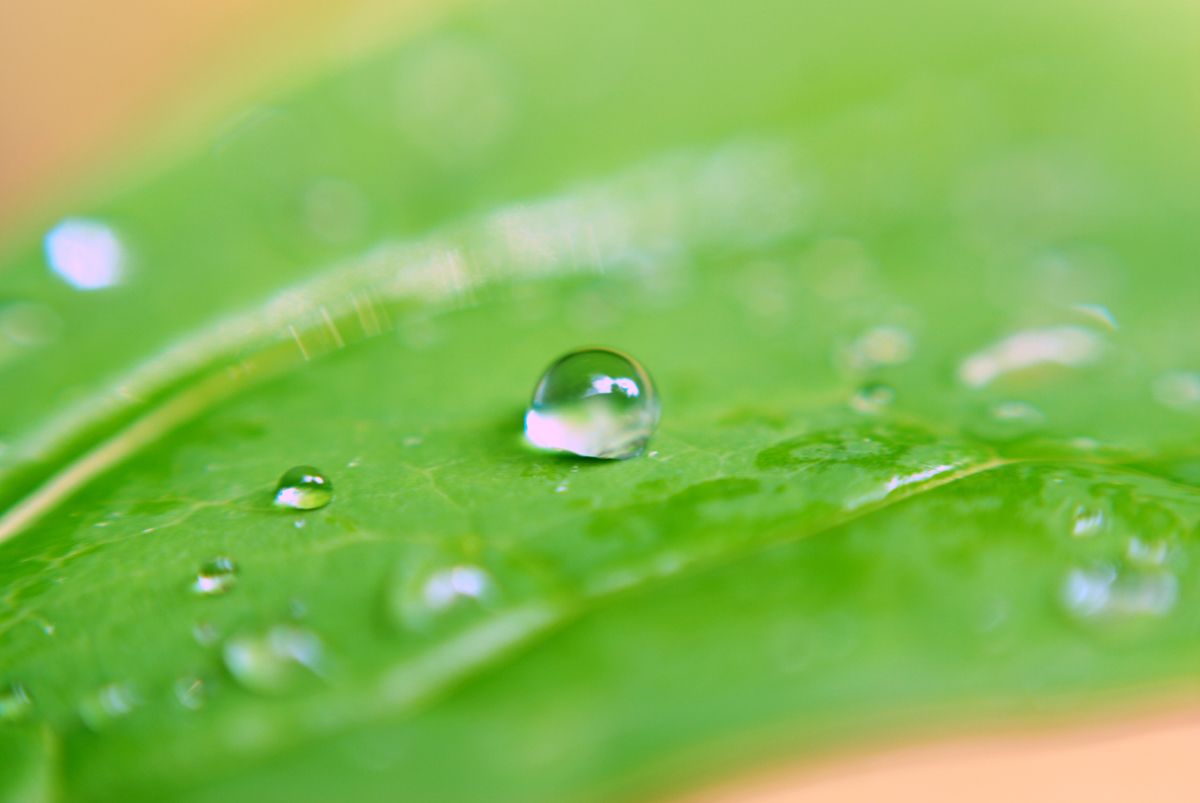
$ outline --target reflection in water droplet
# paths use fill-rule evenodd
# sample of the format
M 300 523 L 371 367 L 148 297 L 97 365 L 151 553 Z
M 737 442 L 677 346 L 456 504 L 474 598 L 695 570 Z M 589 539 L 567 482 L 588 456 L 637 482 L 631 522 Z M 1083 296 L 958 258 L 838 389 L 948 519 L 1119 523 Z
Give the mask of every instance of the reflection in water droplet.
M 1075 509 L 1072 527 L 1072 535 L 1078 538 L 1094 536 L 1107 528 L 1107 516 L 1103 510 L 1093 510 L 1080 505 Z
M 92 290 L 111 286 L 120 282 L 126 258 L 123 247 L 115 233 L 110 227 L 97 221 L 78 218 L 66 218 L 47 233 L 44 239 L 44 248 L 47 260 L 52 270 L 77 289 Z
M 1071 304 L 1072 308 L 1096 322 L 1100 323 L 1110 330 L 1116 330 L 1120 327 L 1111 313 L 1105 306 L 1094 304 L 1081 303 Z
M 57 340 L 62 328 L 62 320 L 53 310 L 42 304 L 27 302 L 19 302 L 7 306 L 0 310 L 0 334 L 17 345 L 32 348 L 49 344 Z
M 960 366 L 959 377 L 965 383 L 973 387 L 982 387 L 1004 374 L 1047 363 L 1076 367 L 1088 365 L 1098 360 L 1104 340 L 1096 332 L 1073 326 L 1060 326 L 1021 332 L 967 358 Z
M 491 586 L 490 576 L 483 569 L 473 566 L 456 566 L 451 569 L 435 573 L 425 584 L 423 590 L 423 599 L 430 608 L 436 611 L 446 610 L 461 597 L 480 599 Z
M 640 365 L 621 353 L 606 349 L 584 349 L 567 355 L 551 365 L 539 382 L 525 420 L 526 435 L 530 442 L 542 448 L 568 451 L 582 456 L 613 459 L 625 459 L 641 455 L 657 426 L 660 410 L 652 382 Z
M 857 412 L 865 414 L 872 414 L 877 413 L 894 402 L 896 397 L 895 391 L 886 385 L 875 383 L 864 386 L 852 396 L 849 403 L 851 408 Z
M 32 700 L 22 685 L 14 682 L 6 689 L 0 692 L 0 721 L 18 721 L 27 717 L 32 708 Z
M 213 596 L 223 594 L 232 588 L 236 582 L 237 567 L 232 558 L 225 556 L 218 556 L 204 565 L 198 574 L 196 580 L 192 585 L 193 591 L 198 594 Z
M 1174 574 L 1165 571 L 1145 572 L 1119 572 L 1109 565 L 1088 570 L 1075 568 L 1068 573 L 1061 590 L 1061 600 L 1071 614 L 1081 618 L 1095 619 L 1125 617 L 1141 615 L 1162 616 L 1170 612 L 1177 598 L 1178 582 Z
M 857 339 L 845 355 L 846 363 L 855 371 L 865 371 L 880 365 L 891 365 L 903 363 L 911 358 L 913 350 L 913 339 L 911 334 L 903 328 L 891 326 L 883 326 L 869 330 Z
M 1161 565 L 1165 562 L 1169 552 L 1169 547 L 1167 541 L 1157 541 L 1149 544 L 1136 536 L 1129 540 L 1126 556 L 1133 562 L 1145 565 Z
M 115 682 L 102 687 L 84 699 L 79 706 L 79 714 L 84 723 L 95 732 L 102 729 L 114 721 L 131 713 L 135 707 L 141 704 L 141 700 L 132 684 L 128 682 Z
M 235 679 L 248 689 L 265 694 L 275 694 L 287 691 L 300 680 L 299 666 L 321 677 L 325 669 L 324 646 L 317 635 L 306 629 L 290 625 L 276 625 L 263 636 L 245 636 L 232 639 L 225 644 L 223 655 L 226 666 Z
M 201 679 L 191 676 L 179 678 L 174 685 L 174 691 L 177 699 L 186 708 L 196 710 L 202 707 L 207 701 L 207 692 L 205 684 Z
M 220 638 L 220 634 L 211 623 L 205 622 L 198 622 L 193 627 L 192 633 L 196 641 L 201 645 L 206 647 L 211 646 L 217 642 Z
M 1191 372 L 1177 371 L 1172 371 L 1159 376 L 1154 382 L 1152 388 L 1154 398 L 1161 404 L 1167 407 L 1180 410 L 1194 408 L 1200 404 L 1200 375 Z
M 1031 423 L 1040 423 L 1044 418 L 1044 414 L 1034 406 L 1020 401 L 1007 401 L 995 405 L 991 411 L 992 417 L 998 421 L 1009 421 Z
M 274 500 L 275 506 L 304 510 L 310 510 L 325 506 L 331 501 L 333 493 L 332 483 L 320 470 L 311 466 L 297 466 L 286 472 L 281 478 L 277 487 Z

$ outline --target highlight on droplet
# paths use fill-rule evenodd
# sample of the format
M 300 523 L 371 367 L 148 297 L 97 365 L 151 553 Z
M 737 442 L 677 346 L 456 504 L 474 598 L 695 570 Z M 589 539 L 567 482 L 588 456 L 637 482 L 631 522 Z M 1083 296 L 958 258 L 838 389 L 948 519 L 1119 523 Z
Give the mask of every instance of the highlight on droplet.
M 126 261 L 125 249 L 114 230 L 104 223 L 94 220 L 70 217 L 61 221 L 46 234 L 44 240 L 44 250 L 50 269 L 75 288 L 82 290 L 95 290 L 116 285 L 122 280 Z

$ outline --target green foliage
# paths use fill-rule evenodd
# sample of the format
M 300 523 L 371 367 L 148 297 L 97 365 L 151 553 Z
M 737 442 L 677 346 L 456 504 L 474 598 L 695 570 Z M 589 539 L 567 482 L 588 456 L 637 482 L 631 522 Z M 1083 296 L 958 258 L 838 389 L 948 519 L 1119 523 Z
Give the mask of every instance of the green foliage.
M 5 800 L 600 800 L 666 793 L 778 756 L 808 755 L 854 738 L 1099 704 L 1118 692 L 1191 684 L 1198 661 L 1200 429 L 1197 200 L 1195 16 L 1183 9 L 1097 10 L 1090 5 L 832 4 L 523 3 L 477 8 L 442 30 L 231 123 L 208 151 L 143 187 L 86 212 L 119 234 L 131 257 L 123 285 L 82 293 L 49 273 L 34 243 L 0 272 L 0 504 L 0 793 Z M 663 420 L 646 456 L 616 463 L 534 452 L 521 442 L 521 416 L 540 371 L 567 350 L 601 343 L 635 355 L 658 383 Z M 279 476 L 295 465 L 316 466 L 332 480 L 334 501 L 317 511 L 280 510 L 271 503 Z M 28 336 L 30 308 L 62 320 Z

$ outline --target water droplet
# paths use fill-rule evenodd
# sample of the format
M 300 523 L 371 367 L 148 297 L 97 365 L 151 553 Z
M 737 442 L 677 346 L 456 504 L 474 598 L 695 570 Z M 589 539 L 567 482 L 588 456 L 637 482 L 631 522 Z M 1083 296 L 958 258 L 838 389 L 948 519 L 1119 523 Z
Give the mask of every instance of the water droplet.
M 439 572 L 428 579 L 423 588 L 423 599 L 430 608 L 438 611 L 447 609 L 462 597 L 480 599 L 492 584 L 489 575 L 479 567 L 471 566 L 457 566 L 447 570 Z
M 33 704 L 32 700 L 22 685 L 14 682 L 6 689 L 0 692 L 0 721 L 17 721 L 23 719 L 30 713 Z
M 893 326 L 883 326 L 871 329 L 858 338 L 847 351 L 844 356 L 849 367 L 857 371 L 864 371 L 882 365 L 893 365 L 906 362 L 911 358 L 913 351 L 913 336 L 905 329 Z
M 979 388 L 1006 374 L 1045 364 L 1054 364 L 1073 367 L 1090 365 L 1098 360 L 1105 344 L 1104 340 L 1097 332 L 1073 326 L 1059 326 L 1019 332 L 992 346 L 969 357 L 959 367 L 959 378 L 970 387 Z
M 125 261 L 125 252 L 116 234 L 109 226 L 97 221 L 78 218 L 67 218 L 60 222 L 45 235 L 44 248 L 48 263 L 53 271 L 74 287 L 81 290 L 93 290 L 115 285 L 121 280 Z
M 211 646 L 217 642 L 220 638 L 220 633 L 215 629 L 211 623 L 205 622 L 198 622 L 193 627 L 193 636 L 199 644 L 206 647 Z
M 525 420 L 526 436 L 533 445 L 548 449 L 558 449 L 589 457 L 612 459 L 626 459 L 640 455 L 657 427 L 660 409 L 652 382 L 642 367 L 625 355 L 608 349 L 584 349 L 567 355 L 551 365 L 539 382 Z
M 275 495 L 274 502 L 276 506 L 302 510 L 318 509 L 330 503 L 334 491 L 330 480 L 318 469 L 311 466 L 296 466 L 285 473 L 280 479 Z
M 1078 538 L 1089 537 L 1097 534 L 1107 528 L 1107 516 L 1104 510 L 1093 510 L 1081 505 L 1075 509 L 1072 527 L 1072 535 Z
M 28 302 L 18 302 L 7 306 L 0 310 L 0 332 L 9 340 L 19 345 L 31 348 L 46 345 L 53 342 L 58 338 L 63 326 L 61 318 L 51 309 L 45 305 Z
M 87 697 L 79 705 L 79 716 L 87 726 L 94 731 L 99 731 L 113 722 L 129 714 L 142 702 L 133 685 L 128 682 L 115 682 L 102 687 Z
M 1167 541 L 1161 540 L 1150 543 L 1134 536 L 1129 541 L 1126 554 L 1130 561 L 1144 565 L 1161 565 L 1165 563 L 1170 551 Z
M 420 436 L 410 436 L 405 438 L 404 438 L 402 443 L 406 447 L 412 447 L 420 445 L 424 439 Z
M 202 707 L 207 701 L 208 694 L 204 681 L 191 675 L 178 679 L 174 685 L 174 691 L 177 699 L 186 708 L 196 710 Z
M 204 565 L 199 572 L 195 581 L 192 585 L 193 591 L 198 594 L 213 596 L 224 594 L 235 585 L 237 568 L 232 558 L 225 556 L 218 556 Z
M 1140 615 L 1163 616 L 1171 610 L 1177 598 L 1178 582 L 1174 574 L 1164 571 L 1142 572 L 1119 572 L 1110 565 L 1087 570 L 1078 568 L 1071 570 L 1064 581 L 1061 591 L 1061 599 L 1067 610 L 1077 617 L 1089 619 L 1128 617 Z
M 1153 383 L 1152 390 L 1156 401 L 1167 407 L 1180 410 L 1194 408 L 1200 404 L 1200 375 L 1191 372 L 1177 371 L 1172 371 L 1159 376 Z
M 1095 322 L 1099 323 L 1111 330 L 1116 330 L 1120 328 L 1115 318 L 1109 310 L 1103 305 L 1084 303 L 1076 303 L 1071 305 L 1071 308 Z
M 406 561 L 399 566 L 399 577 L 391 595 L 390 603 L 397 620 L 409 630 L 426 631 L 437 617 L 447 617 L 454 622 L 461 622 L 463 616 L 469 618 L 483 609 L 493 609 L 499 601 L 500 594 L 492 575 L 482 567 L 472 563 L 449 563 L 450 554 Z
M 885 385 L 877 383 L 873 383 L 864 386 L 852 396 L 849 403 L 851 408 L 857 412 L 864 414 L 873 414 L 892 404 L 896 397 L 895 390 Z
M 319 676 L 324 674 L 324 648 L 320 638 L 310 630 L 290 625 L 277 625 L 261 636 L 244 636 L 232 639 L 225 644 L 223 656 L 227 668 L 236 680 L 250 690 L 267 694 L 276 694 L 288 691 L 300 680 L 299 668 L 304 667 Z

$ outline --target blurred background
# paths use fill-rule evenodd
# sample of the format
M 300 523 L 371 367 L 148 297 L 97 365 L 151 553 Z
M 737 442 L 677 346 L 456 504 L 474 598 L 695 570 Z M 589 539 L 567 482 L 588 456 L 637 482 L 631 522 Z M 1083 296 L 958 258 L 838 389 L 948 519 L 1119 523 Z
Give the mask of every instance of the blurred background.
M 62 217 L 150 180 L 193 151 L 210 146 L 216 132 L 262 98 L 276 97 L 421 34 L 464 3 L 454 0 L 183 0 L 166 4 L 148 0 L 10 0 L 0 3 L 0 250 L 36 239 Z M 874 754 L 870 750 L 799 768 L 784 767 L 689 796 L 690 803 L 735 801 L 1000 800 L 1178 800 L 1193 797 L 1199 781 L 1194 758 L 1200 751 L 1200 711 L 1188 700 L 1147 711 L 1138 708 L 1094 722 L 1044 733 L 967 734 L 961 739 Z

